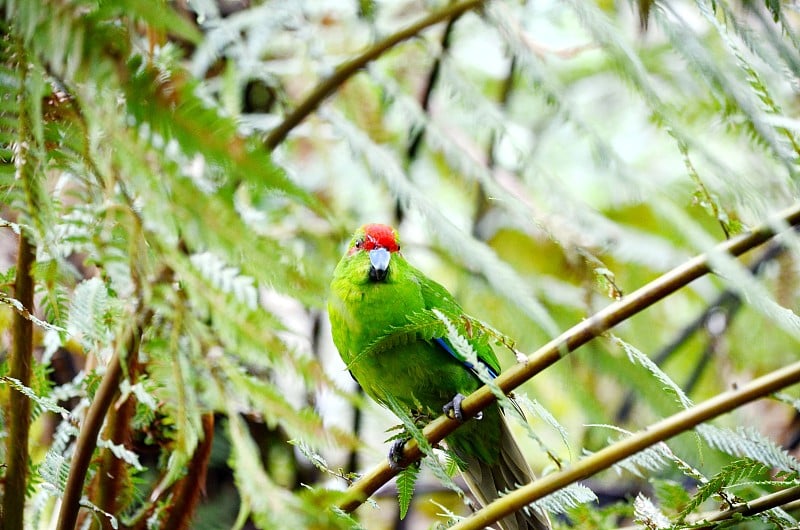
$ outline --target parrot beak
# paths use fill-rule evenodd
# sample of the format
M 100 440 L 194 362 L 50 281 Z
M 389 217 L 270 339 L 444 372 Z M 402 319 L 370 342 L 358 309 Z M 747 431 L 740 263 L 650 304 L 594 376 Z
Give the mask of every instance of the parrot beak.
M 391 257 L 391 253 L 384 248 L 380 247 L 374 249 L 369 252 L 370 265 L 369 274 L 369 278 L 374 281 L 382 281 L 386 278 Z

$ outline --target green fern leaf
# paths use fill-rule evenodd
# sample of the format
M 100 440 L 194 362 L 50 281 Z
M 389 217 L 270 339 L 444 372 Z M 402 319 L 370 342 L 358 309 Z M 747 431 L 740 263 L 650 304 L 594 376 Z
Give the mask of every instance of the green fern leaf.
M 287 442 L 295 447 L 296 447 L 305 458 L 316 468 L 325 473 L 332 473 L 325 458 L 315 451 L 305 442 L 301 439 L 292 439 Z
M 650 480 L 652 485 L 656 498 L 661 506 L 668 511 L 677 513 L 682 511 L 690 501 L 691 497 L 684 484 L 671 480 L 654 478 Z
M 98 278 L 91 278 L 82 282 L 75 288 L 70 306 L 67 327 L 68 331 L 78 337 L 86 351 L 101 355 L 111 338 L 108 323 L 109 313 L 115 303 L 109 295 L 106 285 Z
M 406 517 L 414 493 L 414 489 L 419 473 L 420 467 L 417 465 L 410 465 L 401 471 L 396 478 L 396 484 L 398 496 L 399 508 L 399 515 L 401 520 Z
M 693 404 L 678 384 L 673 381 L 659 366 L 643 353 L 632 345 L 612 334 L 613 341 L 623 349 L 632 363 L 639 364 L 648 371 L 650 375 L 656 379 L 662 385 L 664 389 L 671 393 L 679 404 L 684 408 L 690 408 Z
M 705 501 L 715 495 L 721 493 L 723 489 L 735 485 L 743 480 L 763 475 L 770 470 L 766 465 L 751 459 L 739 459 L 725 466 L 715 475 L 699 487 L 697 491 L 684 508 L 679 515 L 681 520 L 700 506 Z

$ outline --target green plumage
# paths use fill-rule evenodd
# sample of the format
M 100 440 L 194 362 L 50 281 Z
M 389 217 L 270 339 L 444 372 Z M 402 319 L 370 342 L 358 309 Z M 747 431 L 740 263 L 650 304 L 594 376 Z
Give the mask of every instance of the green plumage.
M 438 416 L 456 394 L 468 395 L 482 385 L 477 377 L 447 340 L 444 324 L 432 310 L 436 310 L 458 327 L 459 334 L 468 339 L 479 360 L 494 372 L 499 374 L 499 364 L 485 333 L 466 324 L 462 309 L 447 290 L 408 263 L 400 252 L 396 232 L 384 225 L 367 225 L 355 232 L 347 252 L 334 271 L 328 307 L 334 341 L 345 364 L 368 396 L 386 407 L 391 399 L 402 405 L 411 416 Z M 497 404 L 485 409 L 482 420 L 471 420 L 446 438 L 448 445 L 467 464 L 464 474 L 472 490 L 483 504 L 498 497 L 498 491 L 509 490 L 530 480 L 531 474 L 508 429 Z M 530 516 L 518 513 L 503 520 L 503 527 L 508 530 L 520 528 L 542 529 L 550 527 L 544 515 L 534 511 Z M 449 352 L 437 339 L 447 342 Z

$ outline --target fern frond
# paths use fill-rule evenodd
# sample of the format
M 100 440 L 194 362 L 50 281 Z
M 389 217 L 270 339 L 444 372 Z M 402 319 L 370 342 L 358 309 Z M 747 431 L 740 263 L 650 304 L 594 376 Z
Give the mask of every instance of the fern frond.
M 746 81 L 750 87 L 750 91 L 743 90 L 735 81 L 722 73 L 717 60 L 713 61 L 704 54 L 701 47 L 697 47 L 693 36 L 689 36 L 689 32 L 683 31 L 683 37 L 693 39 L 687 45 L 692 46 L 694 57 L 702 63 L 703 73 L 725 88 L 727 95 L 735 100 L 738 108 L 746 115 L 754 131 L 774 152 L 792 174 L 798 157 L 796 141 L 787 130 L 776 130 L 764 120 L 765 114 L 763 110 L 773 114 L 782 114 L 770 94 L 769 90 L 756 70 L 743 58 L 739 48 L 729 36 L 727 28 L 722 25 L 714 12 L 711 4 L 701 0 L 698 4 L 700 12 L 717 32 L 721 40 L 726 46 L 739 67 L 744 71 Z M 731 12 L 727 10 L 728 17 L 734 17 Z M 713 62 L 715 67 L 706 69 Z
M 661 384 L 663 389 L 667 390 L 684 409 L 689 408 L 694 405 L 678 384 L 673 381 L 661 368 L 646 355 L 632 345 L 621 339 L 615 335 L 611 334 L 612 341 L 623 349 L 626 353 L 630 362 L 638 364 L 647 370 L 648 373 Z
M 3 293 L 0 293 L 0 304 L 5 305 L 11 308 L 26 319 L 31 321 L 36 325 L 48 331 L 66 332 L 66 329 L 56 325 L 51 324 L 38 318 L 22 305 L 20 301 Z
M 37 406 L 39 410 L 34 412 L 37 417 L 41 412 L 46 411 L 52 412 L 60 415 L 64 420 L 68 420 L 70 416 L 70 412 L 58 405 L 56 401 L 47 396 L 40 396 L 27 386 L 22 384 L 20 381 L 12 377 L 4 376 L 0 380 L 8 384 L 13 388 L 27 397 Z
M 228 266 L 225 262 L 211 252 L 204 252 L 190 256 L 190 261 L 198 270 L 213 286 L 222 291 L 231 294 L 241 303 L 251 309 L 256 309 L 258 302 L 258 292 L 253 278 L 241 275 L 237 268 Z
M 38 467 L 39 474 L 44 481 L 52 487 L 54 492 L 59 496 L 63 495 L 69 473 L 69 461 L 61 454 L 51 449 L 45 453 L 44 460 Z
M 735 430 L 704 424 L 697 427 L 697 431 L 710 446 L 736 457 L 744 457 L 766 465 L 774 467 L 783 472 L 794 473 L 800 472 L 800 462 L 772 440 L 758 432 L 755 428 L 738 426 Z
M 99 438 L 97 442 L 97 447 L 107 449 L 117 458 L 124 461 L 124 462 L 138 471 L 142 471 L 145 469 L 139 461 L 138 455 L 134 452 L 130 450 L 123 445 L 114 443 L 110 441 Z
M 445 326 L 431 311 L 421 310 L 407 316 L 408 324 L 401 326 L 395 326 L 377 338 L 361 352 L 347 363 L 347 369 L 350 369 L 364 358 L 374 357 L 392 349 L 419 341 L 425 341 L 429 342 L 438 337 L 444 336 L 446 332 Z
M 800 318 L 792 310 L 778 304 L 767 290 L 765 286 L 758 282 L 752 273 L 742 264 L 728 255 L 712 252 L 709 256 L 712 266 L 717 273 L 726 280 L 730 288 L 742 296 L 751 306 L 792 336 L 800 338 Z M 682 211 L 668 203 L 659 203 L 654 206 L 667 219 L 682 230 L 693 244 L 704 249 L 713 248 L 713 239 Z M 791 233 L 786 236 L 792 238 Z
M 655 478 L 650 480 L 655 497 L 661 506 L 670 513 L 676 513 L 682 511 L 690 501 L 691 497 L 685 485 L 673 480 Z
M 385 397 L 385 404 L 397 417 L 401 421 L 406 434 L 410 436 L 418 445 L 421 451 L 425 457 L 422 461 L 426 466 L 440 482 L 445 487 L 463 496 L 463 491 L 453 480 L 434 453 L 434 449 L 428 440 L 423 435 L 421 430 L 409 415 L 407 410 L 390 394 Z
M 303 440 L 305 444 L 310 444 L 314 446 L 326 445 L 332 441 L 341 446 L 355 446 L 358 442 L 337 429 L 325 426 L 317 413 L 310 409 L 297 410 L 289 403 L 276 385 L 259 380 L 247 374 L 240 368 L 227 361 L 221 361 L 221 366 L 226 376 L 232 384 L 250 404 L 254 412 L 262 416 L 268 426 L 281 426 L 291 438 Z
M 555 514 L 561 514 L 566 513 L 578 506 L 599 501 L 596 495 L 591 489 L 584 485 L 579 483 L 573 483 L 533 503 L 541 512 Z
M 70 306 L 67 327 L 68 332 L 78 338 L 86 351 L 102 357 L 108 354 L 112 337 L 108 319 L 116 304 L 110 297 L 106 286 L 103 281 L 98 278 L 91 278 L 82 282 L 75 288 Z
M 559 422 L 552 413 L 535 399 L 530 399 L 525 393 L 514 391 L 514 401 L 518 403 L 528 413 L 537 417 L 544 421 L 550 427 L 557 432 L 564 446 L 567 450 L 571 461 L 572 457 L 572 450 L 567 429 Z
M 234 477 L 242 499 L 242 506 L 239 515 L 242 524 L 248 514 L 257 526 L 264 528 L 286 527 L 293 528 L 319 527 L 323 528 L 350 528 L 348 518 L 338 516 L 326 510 L 318 510 L 319 504 L 315 504 L 317 510 L 311 510 L 304 506 L 301 498 L 292 494 L 289 490 L 280 487 L 266 474 L 261 463 L 257 446 L 248 432 L 246 426 L 233 407 L 229 407 L 228 430 L 231 436 L 232 454 L 229 462 L 234 472 Z
M 415 484 L 419 474 L 420 467 L 417 465 L 410 465 L 404 469 L 397 475 L 396 482 L 399 507 L 399 516 L 402 521 L 406 516 L 413 497 Z
M 315 467 L 321 471 L 328 473 L 332 472 L 331 471 L 325 458 L 315 451 L 305 442 L 301 439 L 293 439 L 288 442 L 298 449 L 303 456 Z
M 103 510 L 94 504 L 85 497 L 80 499 L 80 506 L 88 509 L 95 514 L 106 519 L 113 530 L 117 530 L 119 527 L 119 522 L 116 516 Z
M 659 444 L 639 452 L 615 464 L 614 467 L 618 471 L 623 470 L 627 471 L 635 476 L 642 477 L 648 476 L 652 473 L 663 470 L 672 461 L 667 455 L 672 452 L 665 452 L 665 445 Z
M 640 492 L 633 502 L 635 521 L 640 524 L 651 530 L 670 528 L 671 524 L 669 520 L 665 514 L 655 506 L 651 500 Z
M 33 271 L 34 276 L 37 282 L 37 293 L 39 297 L 39 307 L 47 320 L 60 328 L 66 328 L 69 309 L 69 292 L 66 286 L 61 283 L 61 275 L 65 272 L 59 267 L 59 263 L 55 259 L 46 261 L 38 261 Z
M 727 488 L 734 486 L 738 483 L 746 479 L 750 479 L 757 476 L 762 476 L 768 472 L 769 468 L 765 465 L 757 461 L 749 459 L 741 459 L 732 462 L 723 467 L 720 472 L 710 478 L 707 482 L 700 486 L 695 494 L 680 513 L 678 517 L 682 520 L 700 506 L 703 502 Z

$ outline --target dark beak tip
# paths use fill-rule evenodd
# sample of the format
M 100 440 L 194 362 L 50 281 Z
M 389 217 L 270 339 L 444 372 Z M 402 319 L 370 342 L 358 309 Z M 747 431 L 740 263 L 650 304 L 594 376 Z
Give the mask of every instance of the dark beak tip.
M 389 251 L 383 248 L 378 248 L 369 252 L 370 264 L 369 276 L 372 281 L 381 281 L 385 279 L 388 273 L 389 266 L 391 255 Z
M 369 276 L 372 281 L 384 281 L 388 273 L 388 269 L 377 269 L 373 267 L 370 267 Z

